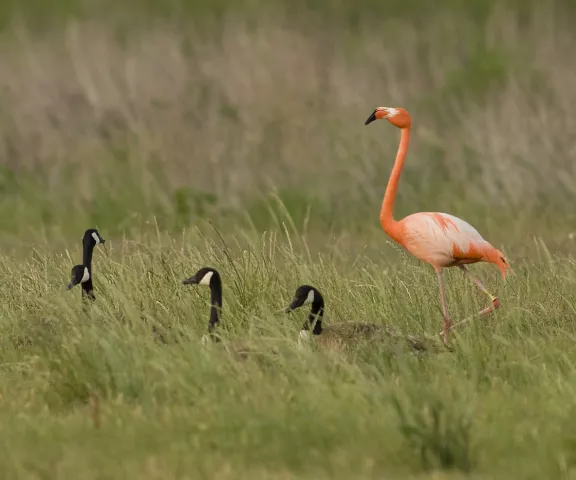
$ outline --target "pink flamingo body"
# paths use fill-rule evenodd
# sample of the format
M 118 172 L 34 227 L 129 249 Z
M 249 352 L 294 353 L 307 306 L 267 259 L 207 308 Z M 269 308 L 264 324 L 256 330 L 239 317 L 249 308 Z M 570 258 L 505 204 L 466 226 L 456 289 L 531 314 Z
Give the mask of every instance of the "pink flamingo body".
M 410 215 L 399 221 L 391 228 L 385 228 L 385 232 L 415 257 L 431 265 L 436 269 L 473 263 L 492 260 L 504 271 L 505 267 L 497 260 L 491 257 L 495 255 L 501 255 L 490 243 L 486 241 L 474 227 L 459 218 L 446 213 L 422 212 Z
M 448 333 L 453 326 L 448 313 L 443 278 L 443 268 L 457 266 L 470 275 L 473 281 L 490 299 L 492 304 L 477 314 L 482 315 L 492 312 L 501 305 L 497 297 L 489 293 L 480 280 L 471 275 L 466 265 L 483 261 L 495 264 L 505 279 L 509 266 L 503 254 L 482 237 L 475 228 L 463 220 L 450 214 L 433 212 L 423 212 L 412 214 L 398 221 L 393 218 L 393 209 L 400 177 L 407 152 L 411 128 L 411 117 L 405 109 L 399 108 L 378 107 L 366 121 L 366 125 L 377 119 L 386 119 L 393 125 L 401 129 L 401 137 L 396 160 L 386 190 L 380 215 L 380 220 L 383 230 L 396 242 L 417 258 L 431 265 L 436 271 L 440 288 L 440 294 L 444 320 L 443 336 L 445 342 L 448 342 Z M 459 323 L 466 323 L 469 319 Z

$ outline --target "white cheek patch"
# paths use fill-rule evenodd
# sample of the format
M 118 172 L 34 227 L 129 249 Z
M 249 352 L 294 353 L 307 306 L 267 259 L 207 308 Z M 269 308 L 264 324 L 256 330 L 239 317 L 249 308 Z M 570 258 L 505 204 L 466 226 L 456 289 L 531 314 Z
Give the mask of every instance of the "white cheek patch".
M 81 283 L 87 282 L 90 278 L 90 274 L 87 268 L 85 266 L 83 276 L 80 282 Z
M 100 243 L 100 239 L 97 233 L 96 232 L 92 232 L 92 234 L 91 234 L 94 239 L 97 245 L 98 244 Z
M 304 305 L 313 303 L 315 298 L 314 291 L 312 290 L 310 290 L 305 301 L 304 300 Z
M 388 118 L 392 117 L 398 114 L 399 113 L 398 109 L 394 108 L 388 108 L 388 112 L 386 116 Z
M 210 282 L 214 272 L 212 271 L 210 271 L 206 273 L 201 280 L 200 279 L 199 285 L 208 286 L 210 286 Z

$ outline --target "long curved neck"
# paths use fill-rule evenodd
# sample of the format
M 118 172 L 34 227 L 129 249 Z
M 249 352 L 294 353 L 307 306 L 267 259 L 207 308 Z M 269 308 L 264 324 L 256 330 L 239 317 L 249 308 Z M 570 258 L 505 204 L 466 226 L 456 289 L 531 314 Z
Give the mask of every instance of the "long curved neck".
M 218 275 L 214 275 L 211 280 L 210 284 L 211 296 L 211 305 L 209 322 L 208 329 L 209 333 L 213 332 L 215 327 L 220 323 L 220 311 L 222 307 L 222 283 L 220 278 Z
M 92 261 L 94 246 L 95 245 L 89 242 L 83 242 L 83 266 L 87 269 L 89 273 L 89 277 L 87 281 L 81 283 L 83 297 L 86 297 L 93 300 L 95 297 L 93 292 L 92 273 Z
M 83 266 L 89 269 L 89 271 L 91 270 L 92 262 L 93 255 L 94 245 L 89 242 L 84 242 L 83 245 Z
M 397 223 L 393 217 L 393 210 L 400 178 L 407 153 L 410 135 L 410 127 L 401 129 L 401 136 L 395 162 L 387 185 L 381 209 L 380 220 L 382 227 L 387 234 L 394 238 L 395 227 Z
M 323 317 L 324 305 L 323 299 L 320 299 L 312 303 L 310 312 L 308 316 L 308 320 L 303 326 L 302 330 L 309 330 L 312 325 L 313 327 L 312 333 L 315 335 L 320 335 L 322 332 L 322 321 Z

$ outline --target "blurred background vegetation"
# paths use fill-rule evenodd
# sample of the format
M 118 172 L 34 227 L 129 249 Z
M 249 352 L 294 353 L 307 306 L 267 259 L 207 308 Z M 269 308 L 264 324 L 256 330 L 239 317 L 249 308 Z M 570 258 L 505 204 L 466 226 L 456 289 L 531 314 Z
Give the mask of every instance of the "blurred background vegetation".
M 576 277 L 574 273 L 576 120 L 576 3 L 572 0 L 202 0 L 3 0 L 0 4 L 0 273 L 0 456 L 8 478 L 188 478 L 232 479 L 367 478 L 576 478 L 576 333 Z M 492 265 L 473 267 L 502 302 L 499 312 L 463 331 L 454 353 L 421 358 L 392 355 L 386 345 L 354 349 L 347 355 L 325 355 L 295 344 L 306 313 L 279 314 L 300 283 L 317 285 L 327 300 L 327 325 L 348 319 L 388 324 L 408 333 L 434 335 L 442 326 L 437 282 L 430 268 L 392 247 L 378 222 L 381 201 L 396 152 L 400 132 L 383 121 L 364 127 L 364 121 L 378 105 L 406 107 L 413 117 L 413 136 L 396 206 L 397 217 L 417 211 L 445 211 L 465 218 L 508 256 L 517 274 L 504 285 Z M 264 354 L 241 364 L 198 342 L 205 331 L 209 293 L 180 285 L 202 265 L 217 266 L 224 280 L 223 330 L 226 338 L 247 340 Z M 71 266 L 80 260 L 80 234 L 95 226 L 108 241 L 94 252 L 96 302 L 85 316 L 78 289 L 65 292 Z M 487 299 L 455 269 L 447 274 L 448 302 L 454 321 L 482 308 Z M 156 341 L 152 328 L 174 333 L 165 345 Z
M 496 244 L 546 232 L 549 243 L 562 247 L 576 218 L 572 205 L 576 149 L 576 68 L 573 1 L 485 0 L 363 0 L 235 0 L 7 0 L 0 9 L 0 230 L 5 238 L 42 231 L 65 235 L 94 225 L 114 235 L 151 225 L 172 233 L 210 218 L 223 229 L 245 223 L 264 230 L 288 214 L 298 230 L 364 231 L 378 228 L 379 207 L 398 141 L 398 131 L 383 122 L 366 127 L 362 124 L 376 105 L 405 106 L 414 118 L 414 135 L 399 192 L 398 217 L 418 210 L 446 211 L 466 218 Z

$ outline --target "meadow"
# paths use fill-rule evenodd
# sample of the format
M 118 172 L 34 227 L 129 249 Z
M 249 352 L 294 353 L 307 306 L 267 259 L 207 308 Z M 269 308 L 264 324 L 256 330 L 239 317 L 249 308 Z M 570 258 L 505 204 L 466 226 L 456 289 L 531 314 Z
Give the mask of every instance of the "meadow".
M 576 263 L 575 163 L 576 153 L 576 44 L 573 2 L 449 0 L 327 1 L 147 1 L 9 0 L 0 7 L 0 330 L 0 463 L 6 479 L 461 479 L 576 479 Z M 306 310 L 282 314 L 298 285 L 309 282 L 325 295 L 327 324 L 348 320 L 382 323 L 417 336 L 435 336 L 443 324 L 434 270 L 405 254 L 382 231 L 377 217 L 400 134 L 385 122 L 363 125 L 376 106 L 403 106 L 413 115 L 413 135 L 395 206 L 396 218 L 418 211 L 448 212 L 467 220 L 508 257 L 515 273 L 504 283 L 494 265 L 480 264 L 470 267 L 502 301 L 500 310 L 454 333 L 454 351 L 418 356 L 391 353 L 385 344 L 331 353 L 297 341 Z M 224 281 L 223 345 L 204 345 L 210 292 L 181 282 L 203 266 L 217 267 Z M 94 250 L 95 303 L 84 310 L 78 288 L 66 291 L 71 266 L 81 262 L 81 234 L 95 226 L 107 242 Z M 449 310 L 456 321 L 484 307 L 486 299 L 457 269 L 446 273 Z M 240 362 L 226 348 L 237 339 L 250 344 L 255 352 Z

